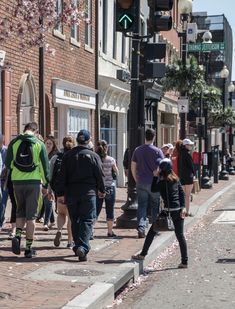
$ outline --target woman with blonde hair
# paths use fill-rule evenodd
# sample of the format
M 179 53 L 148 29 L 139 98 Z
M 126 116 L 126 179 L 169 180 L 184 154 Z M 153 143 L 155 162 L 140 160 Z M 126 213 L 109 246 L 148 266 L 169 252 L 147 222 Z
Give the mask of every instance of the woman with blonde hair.
M 72 249 L 73 245 L 72 235 L 71 228 L 71 222 L 68 213 L 67 205 L 57 201 L 56 194 L 55 196 L 57 215 L 57 231 L 56 235 L 54 239 L 54 245 L 59 248 L 62 237 L 62 229 L 66 222 L 66 217 L 67 219 L 67 223 L 68 241 L 67 248 L 68 248 Z M 75 142 L 73 137 L 71 136 L 65 136 L 62 143 L 63 145 L 63 149 L 60 153 L 59 151 L 55 156 L 54 155 L 50 162 L 50 184 L 51 188 L 55 193 L 56 189 L 57 181 L 60 171 L 60 168 L 63 156 L 66 152 L 70 150 L 75 146 Z

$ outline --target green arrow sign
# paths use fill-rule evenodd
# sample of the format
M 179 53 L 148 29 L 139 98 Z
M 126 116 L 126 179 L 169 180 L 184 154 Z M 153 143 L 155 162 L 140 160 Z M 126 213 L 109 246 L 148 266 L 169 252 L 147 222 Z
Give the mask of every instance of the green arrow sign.
M 132 25 L 134 21 L 134 17 L 131 15 L 127 13 L 122 13 L 124 14 L 120 15 L 118 21 L 120 25 L 124 30 L 128 30 Z
M 200 52 L 217 51 L 221 51 L 225 50 L 225 43 L 223 42 L 218 42 L 216 43 L 202 43 L 192 44 L 188 44 L 188 52 Z

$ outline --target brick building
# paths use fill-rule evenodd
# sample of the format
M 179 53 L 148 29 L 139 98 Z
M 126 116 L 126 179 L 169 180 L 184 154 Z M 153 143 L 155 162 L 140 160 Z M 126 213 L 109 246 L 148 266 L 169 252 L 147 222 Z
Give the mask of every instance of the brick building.
M 32 48 L 23 53 L 19 47 L 20 39 L 16 38 L 7 39 L 4 43 L 0 43 L 0 49 L 6 53 L 4 63 L 1 67 L 1 86 L 0 90 L 1 94 L 1 107 L 0 130 L 5 134 L 6 144 L 13 137 L 22 131 L 23 125 L 29 121 L 35 121 L 39 122 L 43 108 L 45 112 L 44 121 L 46 129 L 41 128 L 46 134 L 50 133 L 56 135 L 60 144 L 64 134 L 76 134 L 77 131 L 83 128 L 89 129 L 94 137 L 95 135 L 96 85 L 96 1 L 86 0 L 86 14 L 90 21 L 89 24 L 82 20 L 79 26 L 70 27 L 60 24 L 50 33 L 47 36 L 46 42 L 51 49 L 55 49 L 55 55 L 53 56 L 44 49 L 44 73 L 45 101 L 40 99 L 40 90 L 42 86 L 42 82 L 39 83 L 39 71 L 40 63 L 39 48 Z M 1 0 L 0 15 L 2 18 L 6 12 L 6 6 L 10 0 Z M 61 10 L 62 6 L 63 0 L 57 0 L 57 10 Z M 44 106 L 39 106 L 44 102 Z

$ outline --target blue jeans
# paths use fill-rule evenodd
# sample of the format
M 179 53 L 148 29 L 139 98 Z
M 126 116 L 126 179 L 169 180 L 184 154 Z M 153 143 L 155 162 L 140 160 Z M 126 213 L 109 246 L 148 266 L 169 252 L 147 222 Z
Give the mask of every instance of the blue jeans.
M 114 219 L 114 208 L 116 196 L 116 188 L 115 186 L 105 187 L 106 194 L 105 198 L 97 198 L 96 215 L 98 220 L 98 217 L 102 209 L 103 201 L 105 201 L 106 215 L 106 219 L 110 221 L 113 221 Z
M 153 223 L 157 218 L 159 211 L 160 197 L 160 193 L 158 192 L 151 192 L 151 184 L 137 184 L 136 188 L 137 190 L 138 207 L 137 211 L 138 231 L 140 232 L 144 232 L 147 226 L 146 227 L 147 211 L 148 207 L 149 207 L 151 211 L 152 221 Z
M 55 222 L 55 221 L 53 209 L 53 201 L 51 201 L 49 200 L 47 194 L 44 198 L 43 203 L 44 201 L 45 210 L 45 214 L 44 225 L 48 225 L 50 223 L 48 222 L 53 223 Z
M 86 255 L 90 249 L 89 241 L 92 234 L 92 227 L 94 222 L 96 218 L 96 196 L 91 196 L 67 196 L 67 204 L 69 215 L 71 222 L 72 233 L 75 246 L 74 250 L 76 250 L 78 247 L 83 249 Z
M 2 227 L 5 219 L 5 212 L 7 204 L 8 196 L 8 190 L 4 190 L 3 188 L 4 186 L 4 182 L 1 182 L 2 199 L 0 201 L 0 227 Z

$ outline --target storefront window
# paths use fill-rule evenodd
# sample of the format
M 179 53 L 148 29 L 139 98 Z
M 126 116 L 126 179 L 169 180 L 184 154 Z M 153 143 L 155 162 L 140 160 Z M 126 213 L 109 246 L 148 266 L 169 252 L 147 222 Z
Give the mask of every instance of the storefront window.
M 78 132 L 82 129 L 90 130 L 89 129 L 89 112 L 85 110 L 75 109 L 70 108 L 68 112 L 68 134 L 74 136 L 75 139 L 76 137 Z
M 117 159 L 117 113 L 113 113 L 105 111 L 101 111 L 100 118 L 100 138 L 106 140 L 109 146 L 109 155 Z

